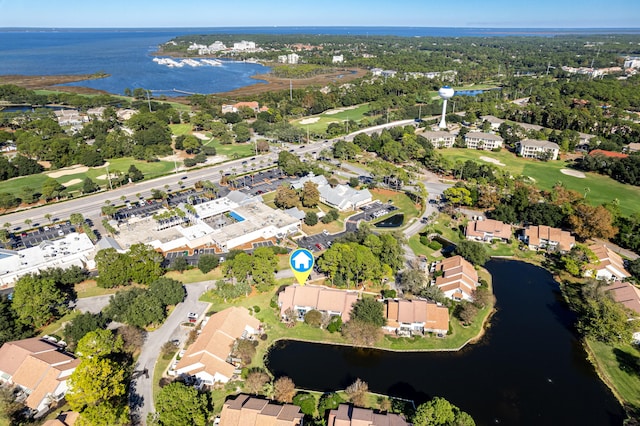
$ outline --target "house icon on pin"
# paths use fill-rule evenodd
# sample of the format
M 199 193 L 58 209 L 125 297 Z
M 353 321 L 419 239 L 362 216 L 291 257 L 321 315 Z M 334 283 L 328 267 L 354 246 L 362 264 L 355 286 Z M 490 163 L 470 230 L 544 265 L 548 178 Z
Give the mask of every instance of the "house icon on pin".
M 292 257 L 292 265 L 295 270 L 303 272 L 310 269 L 313 262 L 313 258 L 312 258 L 304 251 L 300 251 Z

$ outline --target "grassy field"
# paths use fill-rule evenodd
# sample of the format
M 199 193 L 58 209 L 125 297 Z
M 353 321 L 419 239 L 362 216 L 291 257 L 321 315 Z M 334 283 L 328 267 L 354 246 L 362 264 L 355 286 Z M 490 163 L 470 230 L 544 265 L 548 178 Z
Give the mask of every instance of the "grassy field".
M 384 203 L 391 201 L 394 206 L 398 208 L 400 212 L 404 213 L 404 219 L 403 226 L 409 223 L 413 218 L 417 217 L 422 213 L 418 206 L 405 194 L 401 192 L 398 192 L 385 189 L 375 188 L 370 191 L 374 200 L 378 200 Z M 383 219 L 399 212 L 392 212 L 391 214 L 383 216 L 379 219 Z M 393 231 L 401 228 L 388 228 Z
M 109 159 L 109 173 L 112 174 L 116 171 L 126 173 L 131 165 L 135 165 L 144 175 L 146 179 L 154 178 L 171 172 L 174 168 L 174 162 L 161 161 L 148 163 L 148 162 L 136 160 L 132 158 Z M 90 177 L 94 182 L 103 187 L 108 186 L 108 180 L 106 179 L 107 165 L 90 169 L 84 172 L 71 173 L 55 178 L 60 183 L 66 186 L 71 191 L 80 191 L 82 186 L 82 182 L 86 177 Z M 48 176 L 52 172 L 46 172 L 36 175 L 23 176 L 0 182 L 0 192 L 8 192 L 20 198 L 23 188 L 30 188 L 36 191 L 41 189 Z
M 230 158 L 239 158 L 253 156 L 255 155 L 255 145 L 249 142 L 244 143 L 221 144 L 220 141 L 214 139 L 203 143 L 206 146 L 211 146 L 215 148 L 217 155 L 222 155 L 226 156 Z M 239 173 L 243 170 L 239 169 L 235 173 Z
M 192 128 L 193 127 L 189 124 L 170 124 L 169 126 L 174 136 L 186 135 L 191 134 Z
M 594 340 L 586 339 L 587 348 L 594 356 L 592 357 L 604 381 L 614 388 L 614 393 L 621 399 L 632 406 L 636 409 L 640 409 L 640 350 L 629 345 L 617 345 L 611 346 Z
M 590 203 L 597 205 L 617 199 L 620 201 L 620 208 L 623 214 L 629 215 L 640 210 L 640 187 L 622 184 L 606 176 L 593 173 L 586 173 L 586 178 L 579 178 L 563 174 L 560 170 L 568 167 L 564 161 L 552 161 L 546 162 L 518 157 L 505 150 L 495 153 L 468 149 L 451 148 L 438 150 L 444 157 L 453 161 L 462 161 L 471 160 L 482 162 L 479 158 L 485 156 L 499 161 L 505 165 L 496 167 L 509 171 L 514 176 L 522 175 L 532 177 L 535 181 L 535 185 L 542 189 L 550 190 L 556 182 L 561 182 L 568 188 L 584 194 L 585 188 L 589 188 L 587 199 Z
M 357 108 L 345 110 L 334 114 L 329 114 L 325 113 L 292 121 L 292 124 L 313 133 L 324 134 L 326 131 L 329 124 L 336 122 L 342 122 L 348 120 L 357 121 L 361 120 L 370 108 L 368 104 L 364 104 L 357 107 Z M 318 120 L 312 123 L 304 124 L 305 120 L 314 119 L 317 118 Z

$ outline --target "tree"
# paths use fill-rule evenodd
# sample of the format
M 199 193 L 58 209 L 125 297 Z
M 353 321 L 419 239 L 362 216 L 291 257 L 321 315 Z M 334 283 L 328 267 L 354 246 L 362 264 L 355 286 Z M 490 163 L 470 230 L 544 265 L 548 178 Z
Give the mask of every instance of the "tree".
M 387 323 L 384 315 L 384 305 L 373 298 L 366 298 L 360 299 L 353 305 L 351 318 L 360 321 L 380 327 L 384 326 Z
M 593 206 L 580 203 L 574 207 L 573 214 L 569 215 L 568 220 L 569 224 L 573 227 L 574 233 L 580 238 L 584 240 L 590 238 L 595 238 L 610 239 L 617 233 L 617 229 L 612 224 L 611 214 L 604 206 Z
M 355 345 L 360 346 L 373 346 L 382 336 L 382 329 L 378 326 L 358 320 L 351 319 L 351 320 L 342 326 L 342 334 L 346 339 Z
M 424 272 L 420 270 L 416 269 L 407 269 L 402 271 L 400 275 L 400 285 L 403 290 L 416 294 L 423 288 L 426 283 L 426 276 Z
M 302 195 L 301 199 L 303 207 L 313 207 L 317 206 L 320 201 L 320 194 L 317 185 L 310 181 L 304 183 L 302 190 Z
M 455 254 L 460 255 L 468 261 L 475 265 L 481 266 L 485 264 L 489 259 L 489 254 L 486 248 L 482 243 L 467 240 L 463 240 L 459 243 L 458 243 L 455 249 Z
M 282 376 L 274 382 L 274 397 L 278 402 L 283 403 L 291 403 L 296 392 L 295 387 L 293 380 L 286 376 Z
M 304 223 L 309 226 L 313 226 L 317 224 L 318 222 L 318 217 L 316 213 L 312 211 L 307 211 L 304 218 Z
M 478 312 L 478 308 L 472 303 L 464 301 L 457 306 L 456 311 L 456 316 L 466 325 L 470 325 L 475 318 Z
M 156 402 L 156 408 L 158 416 L 158 424 L 165 426 L 203 426 L 207 425 L 213 413 L 213 405 L 211 399 L 210 393 L 206 392 L 202 393 L 193 387 L 176 381 L 162 388 L 157 397 Z
M 203 273 L 207 273 L 216 268 L 219 264 L 219 259 L 216 255 L 210 254 L 205 254 L 200 256 L 197 267 Z
M 27 337 L 31 336 L 31 329 L 20 322 L 17 315 L 13 309 L 11 301 L 6 295 L 0 295 L 0 346 L 8 341 L 18 340 Z
M 96 267 L 98 271 L 97 283 L 99 287 L 106 288 L 111 288 L 124 285 L 128 285 L 131 281 L 130 272 L 130 258 L 125 254 L 118 253 L 114 248 L 100 250 L 95 257 Z
M 128 253 L 131 264 L 129 274 L 130 272 L 131 281 L 143 284 L 149 284 L 163 274 L 163 269 L 161 265 L 164 259 L 162 255 L 151 247 L 143 243 L 138 243 L 131 246 Z
M 327 410 L 337 409 L 340 404 L 344 402 L 342 398 L 337 393 L 333 392 L 329 392 L 322 395 L 319 400 L 317 409 L 320 417 L 324 417 Z
M 87 333 L 78 343 L 76 353 L 80 355 L 80 363 L 71 375 L 68 382 L 69 390 L 66 395 L 66 399 L 72 409 L 81 413 L 82 424 L 95 425 L 102 425 L 106 421 L 112 421 L 114 425 L 121 424 L 121 420 L 127 416 L 128 408 L 126 404 L 127 376 L 126 366 L 117 360 L 122 350 L 122 340 L 118 338 L 114 339 L 111 330 L 97 330 Z
M 369 391 L 367 383 L 358 378 L 357 378 L 355 382 L 350 385 L 345 389 L 345 393 L 347 396 L 350 402 L 357 406 L 364 407 L 366 404 L 366 398 Z
M 92 180 L 88 177 L 86 177 L 83 182 L 82 188 L 82 192 L 86 194 L 95 192 L 99 190 L 99 186 Z
M 455 206 L 458 205 L 471 205 L 473 201 L 472 200 L 470 191 L 468 189 L 461 187 L 449 187 L 442 193 L 446 200 Z
M 79 226 L 85 222 L 85 220 L 82 214 L 78 213 L 72 213 L 69 218 L 70 223 L 76 226 Z
M 304 322 L 312 327 L 316 328 L 320 328 L 320 327 L 322 323 L 322 313 L 319 311 L 315 310 L 311 310 L 306 313 L 304 318 Z
M 161 277 L 151 283 L 148 290 L 150 294 L 158 299 L 164 306 L 175 305 L 183 301 L 186 296 L 186 291 L 182 283 L 173 279 Z
M 182 273 L 184 270 L 188 269 L 189 265 L 187 261 L 184 256 L 180 256 L 176 258 L 175 258 L 171 265 L 171 268 Z
M 315 416 L 317 402 L 315 396 L 307 392 L 298 392 L 294 397 L 292 401 L 293 404 L 299 406 L 302 413 L 308 416 Z
M 256 352 L 256 348 L 253 342 L 249 340 L 243 339 L 239 339 L 236 348 L 236 355 L 241 358 L 243 363 L 246 365 L 250 364 L 252 359 Z
M 79 315 L 72 319 L 65 327 L 63 333 L 65 342 L 66 342 L 71 350 L 75 349 L 78 341 L 88 333 L 95 330 L 104 328 L 107 323 L 107 319 L 103 317 L 101 313 L 95 314 L 87 312 Z
M 413 419 L 413 425 L 418 426 L 445 425 L 453 424 L 455 417 L 453 406 L 445 398 L 435 397 L 426 403 L 419 405 Z
M 255 394 L 259 394 L 262 390 L 266 383 L 268 383 L 270 379 L 269 375 L 261 369 L 252 369 L 248 374 L 244 384 L 244 388 L 248 393 Z
M 285 184 L 283 184 L 276 189 L 276 193 L 274 201 L 275 205 L 280 208 L 286 209 L 294 207 L 298 204 L 299 199 L 297 193 L 292 189 Z
M 19 321 L 24 324 L 35 328 L 39 328 L 60 317 L 67 312 L 69 299 L 58 287 L 53 279 L 48 278 L 42 279 L 37 276 L 29 274 L 22 277 L 18 280 L 14 288 L 12 303 L 13 310 L 17 313 Z

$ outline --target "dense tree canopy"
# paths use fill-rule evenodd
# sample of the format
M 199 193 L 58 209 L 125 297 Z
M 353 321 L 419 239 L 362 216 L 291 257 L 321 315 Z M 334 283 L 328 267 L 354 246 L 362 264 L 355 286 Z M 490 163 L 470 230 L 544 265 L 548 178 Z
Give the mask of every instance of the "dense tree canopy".
M 158 395 L 156 400 L 157 420 L 159 425 L 168 426 L 204 426 L 208 424 L 209 420 L 213 413 L 213 405 L 209 391 L 202 393 L 193 387 L 184 384 L 180 382 L 173 382 L 163 388 Z

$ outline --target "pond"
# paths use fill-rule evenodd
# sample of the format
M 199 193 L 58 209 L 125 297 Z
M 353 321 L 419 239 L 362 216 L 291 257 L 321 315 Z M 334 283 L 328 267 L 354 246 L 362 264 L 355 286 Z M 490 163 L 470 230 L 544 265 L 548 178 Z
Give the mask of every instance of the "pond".
M 342 390 L 357 378 L 364 380 L 374 392 L 412 399 L 418 404 L 436 396 L 444 397 L 474 417 L 478 425 L 500 424 L 511 425 L 621 425 L 624 414 L 622 408 L 610 391 L 598 378 L 573 330 L 575 317 L 562 300 L 558 285 L 547 270 L 522 262 L 492 259 L 486 267 L 492 273 L 497 305 L 490 327 L 480 342 L 457 352 L 404 353 L 288 341 L 278 343 L 268 354 L 267 364 L 275 376 L 289 375 L 299 388 L 323 391 Z
M 390 217 L 378 222 L 374 224 L 375 227 L 380 228 L 395 228 L 399 227 L 403 224 L 404 220 L 404 213 L 397 213 Z
M 476 96 L 489 91 L 500 90 L 499 88 L 497 88 L 492 89 L 487 89 L 467 90 L 456 90 L 455 92 L 455 96 Z

